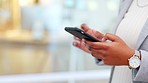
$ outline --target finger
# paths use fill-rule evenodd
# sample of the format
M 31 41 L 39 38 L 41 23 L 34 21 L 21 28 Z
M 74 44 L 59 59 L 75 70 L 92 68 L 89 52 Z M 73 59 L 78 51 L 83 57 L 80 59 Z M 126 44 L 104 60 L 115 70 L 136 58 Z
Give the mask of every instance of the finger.
M 113 34 L 109 33 L 108 33 L 104 36 L 108 39 L 106 40 L 117 41 L 119 40 L 119 37 Z
M 88 53 L 92 53 L 91 52 L 87 47 L 86 44 L 82 41 L 76 41 L 78 42 L 73 42 L 73 45 L 78 48 Z
M 81 39 L 77 37 L 74 37 L 74 39 L 80 41 Z
M 73 42 L 73 45 L 81 49 L 84 45 L 85 47 L 85 43 L 81 40 L 79 41 Z
M 94 49 L 90 49 L 91 52 L 94 53 L 103 55 L 105 58 L 106 54 L 106 50 L 102 50 Z
M 94 33 L 94 37 L 103 42 L 104 42 L 108 39 L 105 37 L 105 35 L 98 31 L 96 31 L 92 29 L 92 33 Z
M 82 24 L 81 26 L 82 30 L 84 30 L 86 32 L 91 29 L 85 24 Z
M 101 39 L 103 41 L 101 42 L 106 42 L 107 38 L 105 36 Z
M 103 39 L 104 35 L 98 31 L 94 31 L 93 29 L 94 34 L 95 32 L 95 37 L 97 37 L 97 39 L 102 40 L 102 37 Z
M 90 48 L 95 49 L 104 49 L 104 50 L 108 48 L 107 43 L 105 42 L 92 42 L 86 41 L 86 43 Z
M 104 59 L 106 56 L 105 52 L 106 53 L 104 50 L 91 50 L 91 54 L 92 53 L 97 56 L 100 55 L 101 59 Z
M 97 59 L 102 59 L 103 60 L 104 59 L 101 54 L 97 54 L 93 53 L 91 55 Z

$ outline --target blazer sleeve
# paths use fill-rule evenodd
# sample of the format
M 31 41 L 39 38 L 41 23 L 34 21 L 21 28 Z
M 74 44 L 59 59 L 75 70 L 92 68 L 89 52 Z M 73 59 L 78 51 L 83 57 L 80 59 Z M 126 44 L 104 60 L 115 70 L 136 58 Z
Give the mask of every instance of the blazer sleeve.
M 141 51 L 141 57 L 142 55 L 141 60 L 141 64 L 139 69 L 133 69 L 133 74 L 134 78 L 133 76 L 133 81 L 139 81 L 144 82 L 148 82 L 148 51 L 143 50 L 139 50 Z

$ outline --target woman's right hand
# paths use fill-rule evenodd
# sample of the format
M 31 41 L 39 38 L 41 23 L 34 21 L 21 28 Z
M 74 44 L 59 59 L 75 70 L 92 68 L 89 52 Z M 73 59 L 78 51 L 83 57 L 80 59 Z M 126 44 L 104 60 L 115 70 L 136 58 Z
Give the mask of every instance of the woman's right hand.
M 89 28 L 86 24 L 82 24 L 81 27 L 83 31 L 89 34 L 97 39 L 101 41 L 106 41 L 105 38 L 104 34 L 103 34 L 99 32 Z M 89 49 L 89 48 L 85 42 L 85 41 L 83 38 L 82 40 L 76 37 L 73 38 L 77 41 L 72 43 L 74 44 L 73 45 L 82 50 L 88 53 L 92 53 L 91 52 Z

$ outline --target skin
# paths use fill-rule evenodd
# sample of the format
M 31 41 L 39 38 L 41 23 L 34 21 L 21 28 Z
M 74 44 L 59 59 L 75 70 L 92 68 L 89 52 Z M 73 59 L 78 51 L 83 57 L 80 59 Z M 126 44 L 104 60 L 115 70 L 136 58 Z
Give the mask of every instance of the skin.
M 82 24 L 81 26 L 82 30 L 83 30 L 94 37 L 103 42 L 92 42 L 84 40 L 81 40 L 75 37 L 75 40 L 77 40 L 77 42 L 73 42 L 73 45 L 88 53 L 92 54 L 95 58 L 100 59 L 102 59 L 104 63 L 104 64 L 109 65 L 119 66 L 124 65 L 128 65 L 128 59 L 133 56 L 134 52 L 134 50 L 129 47 L 128 46 L 121 38 L 113 34 L 108 33 L 104 35 L 101 33 L 97 31 L 90 29 L 86 24 Z M 106 40 L 108 40 L 111 42 L 106 42 Z

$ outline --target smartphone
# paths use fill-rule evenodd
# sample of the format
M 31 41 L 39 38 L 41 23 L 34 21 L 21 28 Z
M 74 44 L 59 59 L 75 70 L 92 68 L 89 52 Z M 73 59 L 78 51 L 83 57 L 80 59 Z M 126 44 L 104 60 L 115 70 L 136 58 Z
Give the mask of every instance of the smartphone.
M 88 34 L 82 30 L 76 27 L 65 27 L 65 30 L 75 36 L 81 39 L 83 39 L 94 42 L 101 42 L 99 40 Z

